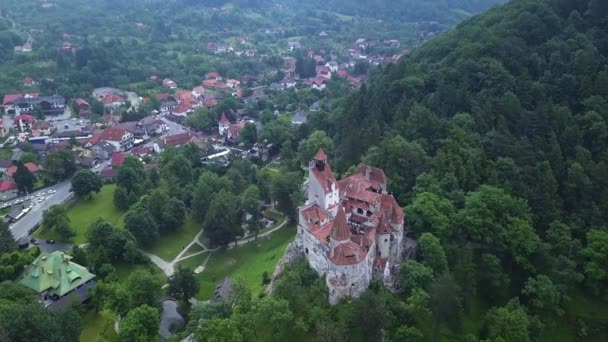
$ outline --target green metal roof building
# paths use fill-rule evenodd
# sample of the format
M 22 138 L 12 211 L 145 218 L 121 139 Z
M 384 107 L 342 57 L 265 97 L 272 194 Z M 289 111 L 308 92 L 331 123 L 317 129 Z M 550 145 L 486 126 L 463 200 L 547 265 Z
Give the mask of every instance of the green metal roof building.
M 86 290 L 95 276 L 84 267 L 71 261 L 72 257 L 59 251 L 50 254 L 43 253 L 27 267 L 19 283 L 35 291 L 40 294 L 46 306 L 52 305 L 52 301 L 56 301 L 63 297 L 70 294 L 75 290 L 82 289 Z

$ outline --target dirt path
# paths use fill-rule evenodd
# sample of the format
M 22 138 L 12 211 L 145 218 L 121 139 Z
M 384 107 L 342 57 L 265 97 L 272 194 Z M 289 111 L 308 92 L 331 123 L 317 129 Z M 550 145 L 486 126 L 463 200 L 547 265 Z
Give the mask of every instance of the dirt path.
M 203 231 L 201 230 L 180 252 L 170 263 L 161 258 L 151 253 L 144 252 L 145 255 L 149 257 L 151 261 L 163 271 L 167 277 L 171 276 L 174 272 L 175 265 L 180 262 L 189 258 L 205 253 L 209 253 L 208 257 L 206 258 L 201 266 L 204 268 L 209 260 L 211 253 L 218 251 L 219 248 L 210 249 L 202 243 L 200 241 L 200 237 Z M 258 235 L 257 238 L 254 236 L 250 236 L 237 240 L 236 244 L 232 244 L 227 248 L 230 249 L 245 244 L 271 234 L 285 226 L 288 222 L 288 218 L 286 217 L 280 224 L 273 228 Z M 197 243 L 204 250 L 188 255 L 184 256 L 188 249 Z

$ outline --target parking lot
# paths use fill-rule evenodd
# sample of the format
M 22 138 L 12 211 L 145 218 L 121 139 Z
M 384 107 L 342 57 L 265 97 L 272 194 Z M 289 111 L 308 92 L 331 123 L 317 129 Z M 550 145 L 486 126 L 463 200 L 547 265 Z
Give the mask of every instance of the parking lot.
M 6 202 L 1 205 L 0 206 L 3 209 L 8 207 L 12 207 L 20 205 L 22 209 L 29 208 L 33 207 L 36 203 L 42 203 L 56 193 L 56 190 L 51 189 L 47 191 L 41 191 Z

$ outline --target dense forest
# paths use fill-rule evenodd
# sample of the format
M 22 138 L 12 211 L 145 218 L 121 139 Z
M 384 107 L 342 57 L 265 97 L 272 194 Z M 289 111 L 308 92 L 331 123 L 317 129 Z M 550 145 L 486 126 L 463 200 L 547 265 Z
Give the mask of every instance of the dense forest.
M 566 306 L 572 294 L 581 291 L 606 303 L 607 298 L 608 240 L 608 153 L 608 115 L 606 104 L 608 97 L 608 4 L 604 1 L 553 0 L 537 1 L 517 0 L 463 23 L 455 30 L 430 41 L 398 64 L 387 68 L 371 85 L 343 102 L 329 119 L 342 169 L 358 162 L 366 162 L 384 168 L 390 180 L 389 187 L 406 207 L 411 227 L 418 237 L 430 233 L 439 239 L 449 262 L 445 266 L 461 289 L 464 308 L 469 310 L 479 296 L 501 310 L 509 310 L 508 299 L 518 298 L 530 315 L 551 326 Z M 597 315 L 594 321 L 606 332 L 606 316 Z
M 342 302 L 336 308 L 324 305 L 324 286 L 303 263 L 284 275 L 275 293 L 277 320 L 296 321 L 295 327 L 275 332 L 331 341 L 388 339 L 398 341 L 445 340 L 474 341 L 561 341 L 586 340 L 605 341 L 608 337 L 608 181 L 608 66 L 608 3 L 601 0 L 515 0 L 459 25 L 456 29 L 425 44 L 408 57 L 385 69 L 377 79 L 354 95 L 335 102 L 332 113 L 313 119 L 312 128 L 324 130 L 334 139 L 338 170 L 346 174 L 358 163 L 367 163 L 384 169 L 389 179 L 389 190 L 404 204 L 410 227 L 419 242 L 418 257 L 402 264 L 400 300 L 375 285 L 360 299 Z M 232 314 L 205 312 L 219 326 L 231 326 L 235 335 L 247 340 L 259 330 L 238 329 L 239 307 Z M 213 327 L 208 327 L 200 336 L 213 336 Z
M 302 167 L 320 146 L 328 153 L 339 176 L 347 175 L 361 162 L 385 169 L 389 190 L 404 208 L 411 236 L 418 241 L 417 257 L 400 265 L 400 292 L 394 295 L 375 282 L 361 298 L 345 300 L 330 307 L 325 282 L 304 261 L 294 264 L 276 280 L 273 294 L 252 293 L 235 278 L 230 301 L 192 305 L 184 337 L 191 334 L 195 341 L 252 341 L 289 340 L 301 341 L 608 341 L 608 3 L 604 0 L 514 0 L 470 19 L 415 49 L 411 54 L 384 68 L 356 93 L 332 100 L 323 110 L 310 113 L 308 123 L 294 128 L 285 116 L 259 115 L 263 128 L 258 133 L 252 125 L 246 144 L 264 141 L 280 147 L 280 162 L 274 171 L 237 160 L 230 167 L 202 165 L 193 144 L 165 152 L 159 159 L 160 172 L 147 174 L 140 162 L 129 157 L 119 172 L 114 200 L 116 207 L 126 210 L 124 231 L 100 221 L 90 228 L 85 264 L 92 267 L 103 278 L 91 305 L 122 313 L 134 332 L 148 316 L 142 305 L 155 306 L 161 284 L 135 273 L 126 286 L 115 282 L 111 271 L 103 277 L 102 268 L 111 261 L 131 262 L 141 257 L 135 247 L 156 243 L 190 213 L 213 245 L 226 246 L 246 231 L 225 229 L 238 226 L 240 213 L 263 200 L 278 203 L 277 209 L 293 218 L 302 199 L 299 183 L 303 178 Z M 210 64 L 177 41 L 202 36 L 161 26 L 163 21 L 150 15 L 150 31 L 130 41 L 118 39 L 97 40 L 93 34 L 80 42 L 85 48 L 65 62 L 65 90 L 75 93 L 98 83 L 131 84 L 148 75 L 149 71 L 175 70 L 177 77 L 192 82 L 210 67 L 229 66 L 217 60 Z M 40 310 L 26 298 L 20 310 L 18 289 L 6 288 L 0 305 L 11 309 L 0 316 L 0 323 L 10 324 L 18 317 L 35 317 Z M 210 20 L 248 20 L 245 25 L 261 24 L 258 17 L 229 14 L 201 14 Z M 44 322 L 37 335 L 52 334 L 71 337 L 76 333 Z M 328 1 L 327 6 L 340 6 L 345 14 L 357 13 L 360 2 Z M 486 6 L 488 1 L 460 1 L 459 10 L 474 11 Z M 266 1 L 231 1 L 244 8 L 267 5 Z M 138 9 L 135 1 L 118 4 L 127 14 Z M 55 317 L 59 322 L 77 321 L 70 311 Z M 201 18 L 191 12 L 178 16 L 185 23 Z M 190 0 L 175 1 L 162 8 L 195 4 Z M 141 51 L 146 38 L 155 43 L 152 52 Z M 18 336 L 20 330 L 0 331 L 0 336 Z M 301 26 L 289 34 L 314 34 Z M 454 10 L 454 1 L 443 1 L 441 6 Z M 209 1 L 209 6 L 225 6 L 225 1 Z M 126 290 L 137 284 L 148 284 L 137 291 Z M 34 66 L 21 55 L 19 65 Z M 260 228 L 249 224 L 246 229 L 256 233 Z M 31 70 L 54 69 L 43 64 Z M 180 52 L 162 50 L 170 45 Z M 393 19 L 407 14 L 395 11 Z M 399 1 L 402 7 L 413 2 Z M 428 2 L 418 1 L 422 9 Z

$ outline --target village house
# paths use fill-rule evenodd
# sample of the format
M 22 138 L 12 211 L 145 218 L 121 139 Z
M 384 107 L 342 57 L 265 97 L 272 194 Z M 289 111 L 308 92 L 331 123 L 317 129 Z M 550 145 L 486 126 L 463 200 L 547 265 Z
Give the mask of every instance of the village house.
M 108 160 L 117 149 L 114 145 L 106 141 L 100 141 L 91 147 L 91 150 L 95 158 L 99 160 L 104 161 Z
M 116 94 L 109 94 L 101 98 L 101 101 L 106 109 L 115 110 L 126 104 L 126 103 L 125 99 L 121 96 Z
M 287 46 L 287 47 L 289 51 L 293 51 L 301 48 L 301 43 L 297 41 L 288 41 Z
M 23 85 L 26 87 L 30 87 L 38 84 L 32 77 L 28 76 L 23 79 Z
M 107 167 L 107 168 L 102 169 L 99 174 L 102 181 L 106 183 L 110 183 L 115 181 L 119 170 L 111 167 Z
M 30 172 L 36 176 L 39 171 L 39 166 L 31 162 L 29 162 L 24 164 L 24 165 L 28 170 Z M 14 165 L 12 165 L 6 169 L 6 175 L 12 179 L 17 170 L 17 166 L 13 164 Z
M 153 148 L 155 153 L 160 153 L 166 149 L 173 148 L 185 145 L 189 143 L 194 143 L 198 147 L 205 150 L 206 144 L 201 138 L 192 133 L 188 132 L 174 135 L 167 136 L 159 139 L 153 144 Z
M 13 119 L 13 124 L 16 129 L 21 132 L 23 132 L 30 131 L 32 126 L 35 121 L 35 120 L 32 115 L 24 114 L 22 115 L 16 115 Z
M 293 116 L 292 121 L 291 121 L 293 125 L 299 125 L 307 123 L 307 113 L 304 111 L 300 110 Z
M 332 72 L 337 72 L 339 68 L 339 66 L 337 62 L 335 61 L 330 61 L 326 63 L 325 66 L 326 67 Z
M 138 121 L 137 125 L 144 130 L 148 136 L 153 136 L 161 134 L 167 129 L 167 127 L 164 121 L 156 118 L 153 116 L 148 116 Z
M 223 80 L 222 79 L 221 74 L 218 72 L 214 71 L 210 71 L 205 74 L 205 79 L 213 79 L 219 81 Z
M 234 143 L 235 144 L 240 142 L 240 133 L 242 129 L 243 129 L 245 125 L 245 121 L 241 121 L 236 123 L 231 123 L 223 112 L 218 123 L 218 132 L 220 137 L 224 138 L 226 142 Z
M 403 244 L 405 216 L 403 211 L 392 195 L 387 193 L 387 179 L 383 170 L 363 165 L 353 175 L 340 181 L 335 179 L 326 155 L 321 148 L 309 164 L 309 175 L 305 187 L 308 196 L 305 205 L 299 209 L 298 232 L 292 247 L 305 255 L 311 267 L 324 277 L 329 291 L 329 302 L 334 305 L 343 297 L 359 297 L 367 288 L 373 278 L 382 281 L 388 289 L 394 289 L 397 269 L 403 258 Z
M 163 79 L 163 83 L 162 83 L 164 87 L 171 89 L 176 89 L 177 87 L 177 83 L 172 80 L 168 78 L 164 78 L 166 79 Z
M 59 251 L 49 254 L 44 252 L 35 260 L 30 264 L 25 267 L 25 270 L 18 282 L 36 292 L 44 306 L 51 310 L 60 310 L 76 303 L 81 303 L 89 298 L 89 289 L 95 285 L 94 279 L 95 275 L 91 273 L 84 267 L 71 261 L 72 257 Z
M 234 88 L 232 89 L 239 87 L 241 82 L 239 80 L 233 79 L 229 79 L 227 80 L 226 81 L 226 85 L 230 88 Z
M 49 121 L 41 120 L 36 120 L 31 127 L 32 131 L 37 131 L 40 135 L 45 136 L 50 136 L 53 130 L 54 132 L 54 128 Z
M 204 95 L 205 93 L 205 88 L 201 86 L 197 86 L 193 88 L 192 92 L 192 96 L 195 98 L 199 98 L 199 97 Z
M 90 104 L 85 100 L 81 98 L 78 98 L 74 100 L 74 105 L 80 117 L 89 117 L 92 113 Z
M 100 136 L 100 141 L 105 141 L 114 145 L 118 151 L 126 151 L 133 147 L 133 143 L 134 137 L 132 133 L 123 128 L 115 127 L 105 129 Z
M 122 165 L 127 156 L 127 154 L 119 152 L 115 152 L 112 154 L 111 161 L 111 166 L 114 168 L 120 168 Z
M 65 98 L 59 95 L 44 96 L 40 96 L 36 93 L 34 94 L 11 94 L 14 95 L 22 95 L 12 100 L 12 110 L 8 110 L 16 115 L 25 114 L 33 114 L 36 108 L 40 108 L 44 115 L 59 115 L 64 113 L 66 101 Z
M 2 201 L 6 201 L 14 198 L 18 196 L 18 192 L 17 187 L 13 182 L 6 180 L 1 180 L 0 183 L 0 200 Z

